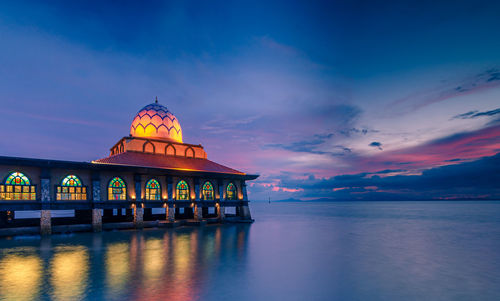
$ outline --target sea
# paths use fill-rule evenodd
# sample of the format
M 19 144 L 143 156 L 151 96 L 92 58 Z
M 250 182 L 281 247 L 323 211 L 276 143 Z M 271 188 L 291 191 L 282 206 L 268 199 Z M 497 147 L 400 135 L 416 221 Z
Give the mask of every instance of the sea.
M 25 236 L 0 239 L 0 300 L 272 300 L 496 300 L 500 300 L 500 201 L 456 201 L 378 202 L 250 202 L 254 224 L 229 224 L 200 227 L 181 227 L 173 229 L 152 229 L 54 235 L 49 237 Z

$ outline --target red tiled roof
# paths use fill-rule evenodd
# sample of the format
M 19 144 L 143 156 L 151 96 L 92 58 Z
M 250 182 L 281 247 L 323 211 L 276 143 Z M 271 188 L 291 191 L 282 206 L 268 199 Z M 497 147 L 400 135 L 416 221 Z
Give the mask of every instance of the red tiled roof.
M 110 156 L 106 158 L 96 160 L 91 162 L 97 164 L 104 164 L 121 165 L 145 167 L 179 170 L 194 171 L 239 174 L 244 175 L 245 173 L 227 167 L 206 159 L 192 158 L 162 155 L 128 151 L 126 152 Z

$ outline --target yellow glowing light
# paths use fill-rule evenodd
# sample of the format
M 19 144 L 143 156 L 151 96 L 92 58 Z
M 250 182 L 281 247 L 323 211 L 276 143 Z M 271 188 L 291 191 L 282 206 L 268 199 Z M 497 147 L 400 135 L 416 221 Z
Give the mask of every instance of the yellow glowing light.
M 50 280 L 54 291 L 53 297 L 57 300 L 74 300 L 83 298 L 88 282 L 89 257 L 87 249 L 83 247 L 62 247 L 57 249 L 55 254 L 51 262 L 51 274 L 52 276 Z
M 29 256 L 7 255 L 0 262 L 0 299 L 5 300 L 36 300 L 38 298 L 43 270 L 43 261 L 37 256 Z
M 110 296 L 116 297 L 116 295 L 124 292 L 126 288 L 126 285 L 129 279 L 130 271 L 130 266 L 129 259 L 130 255 L 129 246 L 127 243 L 117 243 L 111 245 L 107 248 L 105 257 L 106 275 L 106 280 L 108 284 L 109 292 Z
M 148 282 L 160 282 L 162 279 L 161 275 L 165 261 L 165 257 L 162 240 L 160 239 L 151 239 L 146 241 L 145 245 L 145 249 L 143 252 L 144 256 L 143 257 L 144 262 L 143 266 L 144 270 L 144 275 Z M 154 285 L 154 283 L 149 283 L 150 285 Z

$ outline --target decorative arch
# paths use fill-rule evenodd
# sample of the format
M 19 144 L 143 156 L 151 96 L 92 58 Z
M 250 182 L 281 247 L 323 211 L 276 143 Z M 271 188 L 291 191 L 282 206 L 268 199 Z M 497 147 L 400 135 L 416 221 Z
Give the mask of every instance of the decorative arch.
M 108 185 L 108 200 L 126 200 L 126 185 L 124 181 L 124 180 L 119 177 L 115 177 L 110 180 L 110 181 Z
M 87 200 L 87 187 L 83 186 L 81 180 L 75 175 L 71 174 L 62 179 L 60 186 L 56 186 L 56 200 Z
M 156 179 L 150 179 L 146 184 L 145 195 L 145 199 L 148 200 L 161 200 L 161 187 L 159 183 Z
M 214 189 L 212 183 L 208 181 L 206 181 L 203 185 L 202 190 L 202 194 L 203 200 L 214 200 Z
M 148 140 L 149 141 L 146 141 L 143 145 L 143 152 L 155 153 L 155 146 L 152 142 Z
M 36 200 L 36 186 L 31 184 L 31 182 L 27 176 L 20 172 L 11 172 L 6 178 L 4 182 L 0 187 L 0 200 Z
M 193 148 L 192 147 L 188 147 L 185 151 L 185 157 L 190 157 L 194 158 L 195 156 L 195 152 Z
M 176 188 L 176 200 L 189 200 L 190 198 L 189 191 L 189 187 L 186 181 L 182 180 L 178 182 Z
M 119 147 L 119 153 L 123 153 L 124 151 L 124 146 L 122 142 Z
M 176 148 L 172 145 L 174 144 L 169 143 L 165 148 L 165 155 L 174 155 L 175 157 L 176 153 Z
M 226 191 L 226 199 L 229 200 L 234 200 L 238 199 L 236 197 L 237 190 L 236 187 L 233 183 L 229 183 L 227 186 Z

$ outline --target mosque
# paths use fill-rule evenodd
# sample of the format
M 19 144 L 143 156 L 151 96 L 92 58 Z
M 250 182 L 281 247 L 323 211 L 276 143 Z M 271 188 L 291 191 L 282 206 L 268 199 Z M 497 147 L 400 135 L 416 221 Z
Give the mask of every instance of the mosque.
M 118 229 L 152 227 L 173 227 L 181 225 L 203 225 L 209 223 L 236 222 L 252 222 L 245 181 L 257 179 L 258 175 L 250 175 L 208 160 L 207 154 L 201 145 L 184 143 L 182 129 L 177 117 L 156 101 L 142 108 L 133 119 L 130 129 L 130 135 L 122 138 L 111 147 L 109 156 L 89 162 L 79 162 L 10 157 L 0 157 L 0 210 L 0 235 L 31 234 L 35 232 L 45 234 L 75 231 L 92 231 L 97 232 L 108 229 Z M 61 216 L 60 212 L 67 212 Z

